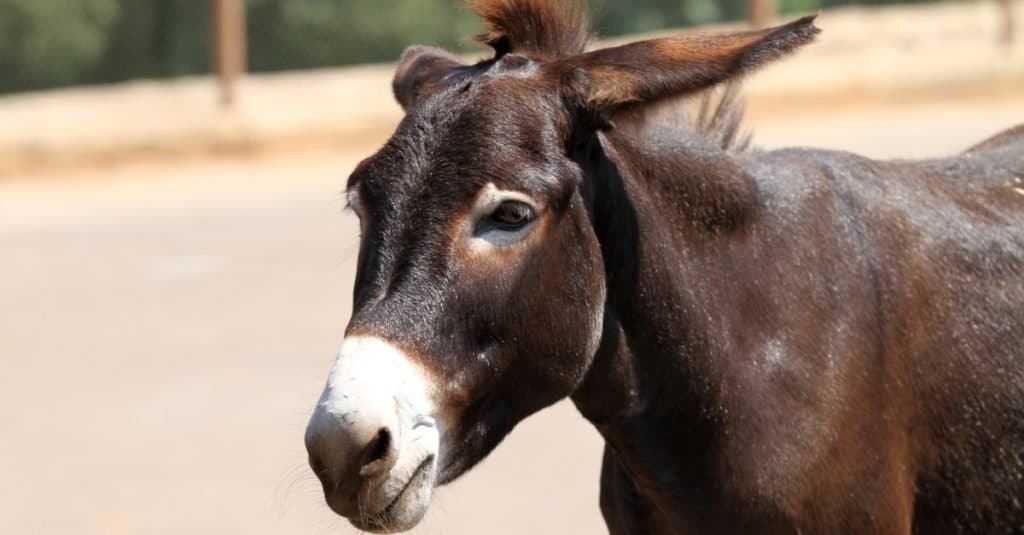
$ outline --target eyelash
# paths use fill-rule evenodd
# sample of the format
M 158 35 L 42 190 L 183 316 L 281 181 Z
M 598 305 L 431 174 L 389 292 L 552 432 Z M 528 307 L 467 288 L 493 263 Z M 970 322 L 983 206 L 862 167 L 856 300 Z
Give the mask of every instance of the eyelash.
M 506 228 L 512 230 L 521 228 L 535 219 L 535 214 L 532 208 L 524 203 L 515 201 L 505 201 L 498 206 L 489 216 L 489 220 L 497 226 Z M 503 216 L 512 216 L 509 218 L 503 218 Z

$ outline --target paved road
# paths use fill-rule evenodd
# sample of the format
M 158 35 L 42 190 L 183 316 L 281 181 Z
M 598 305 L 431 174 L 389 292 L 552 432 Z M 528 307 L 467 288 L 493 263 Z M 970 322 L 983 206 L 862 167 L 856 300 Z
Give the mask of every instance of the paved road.
M 188 162 L 173 167 L 139 164 L 118 168 L 71 171 L 0 183 L 0 439 L 0 532 L 43 534 L 321 534 L 353 531 L 322 506 L 318 487 L 305 466 L 301 435 L 347 318 L 356 237 L 353 217 L 342 213 L 341 184 L 362 151 Z M 569 405 L 563 403 L 525 422 L 477 470 L 440 492 L 419 533 L 472 534 L 602 533 L 603 527 L 596 504 L 600 440 Z M 753 110 L 761 144 L 794 144 L 842 147 L 881 157 L 937 155 L 956 151 L 1011 124 L 1024 122 L 1024 100 L 960 101 L 894 106 L 881 111 L 853 105 L 838 113 L 775 114 Z

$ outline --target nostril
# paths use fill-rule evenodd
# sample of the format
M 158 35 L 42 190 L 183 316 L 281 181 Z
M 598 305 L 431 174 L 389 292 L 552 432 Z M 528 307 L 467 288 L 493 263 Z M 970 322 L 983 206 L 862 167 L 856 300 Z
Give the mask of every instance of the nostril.
M 394 447 L 391 432 L 386 428 L 381 428 L 370 443 L 366 447 L 363 454 L 360 471 L 361 477 L 369 477 L 381 474 L 387 472 L 394 465 L 397 458 L 397 452 Z
M 364 464 L 383 458 L 387 453 L 390 447 L 391 441 L 391 437 L 390 432 L 385 428 L 381 428 L 375 438 L 367 449 L 364 459 Z

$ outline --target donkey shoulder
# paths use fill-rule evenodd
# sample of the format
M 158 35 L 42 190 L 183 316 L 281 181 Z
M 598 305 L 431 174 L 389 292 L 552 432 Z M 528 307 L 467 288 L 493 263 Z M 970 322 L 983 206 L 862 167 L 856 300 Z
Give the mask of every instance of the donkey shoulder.
M 973 146 L 966 151 L 967 154 L 1007 148 L 1015 148 L 1019 151 L 1024 152 L 1024 123 L 1006 130 L 987 139 Z
M 938 231 L 952 221 L 1002 224 L 1019 236 L 1024 233 L 1024 124 L 995 136 L 963 153 L 951 157 L 920 160 L 877 160 L 844 151 L 802 148 L 789 148 L 754 154 L 747 162 L 747 169 L 757 180 L 761 191 L 768 195 L 827 188 L 856 215 L 914 220 Z M 797 202 L 806 202 L 810 199 L 786 195 Z M 935 216 L 929 221 L 924 221 L 923 215 Z

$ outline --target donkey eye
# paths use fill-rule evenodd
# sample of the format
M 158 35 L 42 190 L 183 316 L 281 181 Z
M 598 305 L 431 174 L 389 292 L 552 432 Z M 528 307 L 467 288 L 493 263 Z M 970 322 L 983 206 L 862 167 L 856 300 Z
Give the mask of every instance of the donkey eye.
M 505 229 L 516 229 L 521 227 L 532 221 L 535 216 L 533 209 L 529 206 L 523 203 L 514 201 L 507 201 L 500 204 L 496 210 L 491 214 L 490 219 L 495 225 Z

